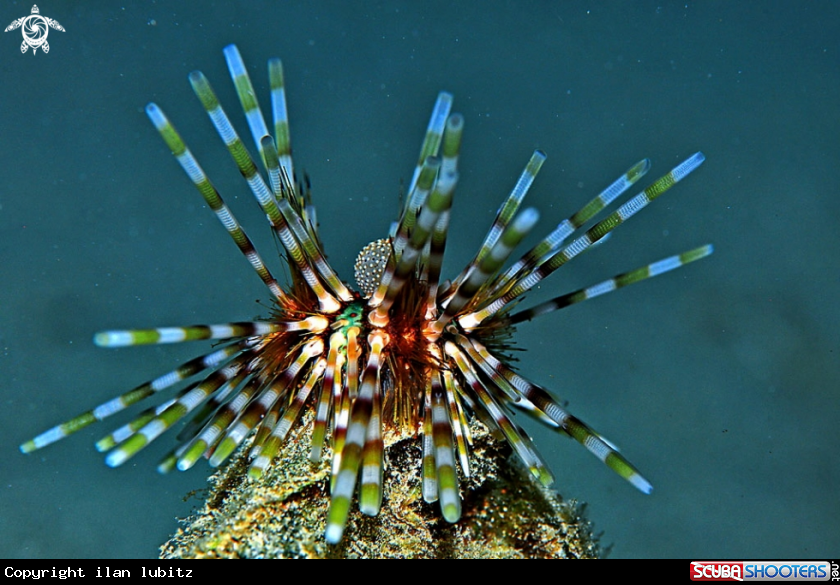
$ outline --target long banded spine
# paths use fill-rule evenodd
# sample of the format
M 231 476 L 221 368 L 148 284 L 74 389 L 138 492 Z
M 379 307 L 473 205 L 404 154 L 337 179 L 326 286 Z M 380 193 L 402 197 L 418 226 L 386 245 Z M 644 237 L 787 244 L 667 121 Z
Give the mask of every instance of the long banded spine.
M 368 306 L 372 308 L 379 307 L 389 295 L 392 300 L 380 311 L 385 316 L 394 298 L 413 268 L 418 254 L 416 247 L 406 250 L 412 229 L 416 225 L 417 209 L 409 205 L 403 213 L 401 220 L 398 224 L 392 247 L 393 251 L 389 258 L 379 284 L 368 302 Z M 424 163 L 413 190 L 413 194 L 422 193 L 423 201 L 434 186 L 440 165 L 440 160 L 436 157 L 428 157 Z M 392 282 L 398 268 L 402 274 L 402 281 Z
M 164 374 L 129 391 L 44 432 L 19 446 L 22 453 L 28 453 L 46 446 L 80 430 L 93 423 L 104 419 L 131 406 L 156 393 L 169 388 L 190 377 L 206 370 L 215 368 L 243 350 L 249 343 L 239 342 L 191 360 Z
M 252 462 L 248 472 L 251 477 L 260 477 L 277 454 L 297 420 L 313 388 L 321 379 L 325 370 L 327 362 L 324 358 L 320 358 L 309 373 L 305 382 L 295 395 L 293 401 L 285 410 L 276 425 L 270 430 L 270 434 L 263 444 L 257 446 L 257 440 L 254 441 L 255 446 L 252 450 Z
M 424 412 L 422 424 L 422 435 L 421 488 L 424 501 L 431 503 L 438 501 L 438 488 L 433 431 L 432 410 L 432 380 L 436 375 L 432 373 L 429 377 L 423 394 L 424 404 Z
M 547 260 L 516 282 L 505 295 L 492 302 L 483 309 L 463 317 L 458 322 L 469 331 L 489 316 L 496 314 L 506 305 L 526 292 L 567 262 L 596 243 L 664 193 L 701 164 L 704 159 L 703 154 L 698 152 L 657 180 L 640 193 L 622 205 L 614 212 L 591 228 L 564 248 L 550 256 Z
M 432 443 L 433 442 L 437 492 L 442 515 L 448 522 L 453 523 L 459 520 L 461 513 L 461 504 L 453 441 L 453 422 L 450 417 L 445 391 L 441 382 L 439 373 L 435 372 L 431 378 L 431 399 L 430 403 L 431 411 L 425 415 L 431 419 Z
M 442 208 L 433 230 L 428 244 L 429 252 L 426 262 L 428 269 L 427 279 L 428 285 L 426 319 L 431 320 L 437 317 L 437 298 L 440 281 L 440 277 L 449 225 L 451 202 L 451 197 L 447 206 Z M 441 175 L 445 177 L 457 176 L 458 170 L 458 163 L 464 123 L 463 115 L 454 113 L 447 120 L 442 149 Z
M 245 410 L 228 430 L 210 459 L 210 464 L 215 467 L 221 465 L 245 439 L 273 406 L 288 390 L 300 371 L 309 360 L 320 355 L 323 351 L 323 343 L 318 337 L 307 343 L 292 362 L 284 369 L 280 375 L 265 388 Z
M 155 406 L 147 409 L 142 412 L 130 422 L 116 429 L 104 437 L 95 442 L 95 449 L 100 452 L 105 452 L 110 450 L 129 438 L 162 413 L 175 403 L 178 397 L 175 397 Z
M 445 346 L 445 353 L 454 359 L 460 372 L 483 406 L 484 412 L 492 419 L 507 441 L 536 478 L 547 488 L 553 481 L 553 476 L 533 446 L 530 440 L 524 433 L 503 410 L 486 386 L 481 381 L 465 355 L 452 341 L 446 341 Z
M 254 88 L 238 49 L 235 45 L 228 45 L 223 50 L 227 65 L 244 113 L 246 117 L 257 151 L 262 152 L 261 141 L 263 137 L 270 134 L 258 103 L 257 94 Z
M 529 190 L 547 156 L 541 151 L 535 150 L 509 195 L 501 205 L 493 222 L 476 256 L 453 282 L 453 288 L 459 286 L 482 262 L 497 244 L 503 233 L 516 214 L 522 201 Z
M 471 474 L 469 462 L 469 445 L 472 444 L 472 438 L 463 408 L 460 402 L 458 393 L 452 373 L 448 369 L 442 372 L 446 394 L 446 399 L 449 410 L 449 415 L 458 452 L 460 466 L 465 478 L 469 478 Z
M 242 366 L 243 356 L 213 373 L 200 383 L 186 390 L 176 401 L 116 447 L 106 457 L 106 463 L 113 468 L 120 465 L 135 455 L 152 441 L 197 407 L 223 384 L 237 374 Z
M 524 410 L 548 426 L 552 427 L 572 437 L 614 471 L 644 493 L 651 493 L 652 486 L 627 459 L 622 456 L 607 440 L 582 421 L 565 410 L 549 392 L 516 373 L 494 356 L 479 342 L 461 337 L 460 343 L 487 376 L 499 385 L 506 385 L 520 395 L 520 400 L 509 403 L 515 407 Z
M 349 327 L 347 333 L 346 358 L 347 356 L 346 372 L 343 386 L 335 385 L 335 390 L 341 393 L 334 396 L 334 402 L 335 412 L 332 439 L 333 456 L 332 461 L 331 490 L 334 490 L 343 459 L 344 448 L 351 419 L 351 407 L 359 392 L 360 375 L 359 370 L 359 362 L 362 357 L 361 342 L 358 338 L 361 332 L 360 327 Z
M 248 261 L 269 289 L 274 297 L 282 302 L 286 302 L 286 295 L 266 266 L 249 238 L 182 139 L 180 135 L 159 107 L 152 102 L 146 106 L 146 113 L 183 169 Z
M 219 396 L 218 403 L 223 404 L 218 411 L 190 441 L 175 451 L 175 466 L 182 471 L 188 470 L 195 465 L 201 456 L 209 457 L 212 450 L 221 438 L 225 431 L 258 390 L 263 381 L 258 377 L 253 377 L 235 394 L 231 400 L 224 402 L 223 396 Z M 235 389 L 249 374 L 248 370 L 243 370 L 225 384 L 231 389 Z M 213 406 L 211 401 L 207 406 Z M 223 392 L 225 396 L 229 393 Z
M 325 372 L 316 408 L 311 441 L 310 460 L 314 463 L 320 462 L 326 434 L 330 412 L 336 413 L 340 404 L 341 390 L 341 373 L 344 361 L 342 350 L 346 348 L 347 340 L 342 331 L 337 331 L 331 334 Z
M 461 312 L 476 296 L 483 285 L 494 275 L 498 272 L 513 250 L 530 231 L 539 219 L 539 213 L 533 208 L 529 208 L 522 211 L 505 229 L 492 248 L 476 267 L 456 289 L 445 309 L 443 314 L 435 322 L 431 323 L 427 331 L 427 336 L 433 340 L 438 338 L 447 324 Z
M 359 485 L 359 511 L 369 516 L 376 516 L 381 508 L 383 495 L 384 455 L 382 408 L 382 392 L 380 374 L 382 369 L 378 367 L 372 399 L 370 417 L 367 424 L 364 444 L 362 449 Z
M 253 160 L 227 117 L 206 77 L 200 72 L 192 72 L 190 76 L 190 81 L 196 94 L 201 101 L 206 111 L 258 202 L 267 215 L 289 255 L 294 261 L 308 285 L 319 301 L 321 312 L 329 314 L 340 310 L 340 304 L 324 287 L 317 274 L 312 268 L 305 252 L 291 230 L 274 196 L 259 173 Z
M 370 313 L 369 320 L 375 327 L 383 327 L 389 322 L 388 313 L 400 290 L 415 270 L 417 260 L 423 248 L 431 236 L 433 230 L 442 212 L 450 208 L 453 193 L 458 179 L 457 175 L 450 174 L 444 177 L 440 177 L 430 195 L 427 203 L 423 208 L 409 240 L 398 261 L 385 291 L 384 297 L 378 305 L 368 304 L 376 309 Z M 386 276 L 389 269 L 386 267 Z
M 303 320 L 286 322 L 274 321 L 243 322 L 212 325 L 197 325 L 185 327 L 172 327 L 136 330 L 112 330 L 97 333 L 94 337 L 94 343 L 100 347 L 122 347 L 136 345 L 178 343 L 189 341 L 208 339 L 227 339 L 239 337 L 264 336 L 279 332 L 306 331 L 319 333 L 326 329 L 328 322 L 324 317 L 316 315 Z
M 368 437 L 368 427 L 374 412 L 376 396 L 379 392 L 379 370 L 381 366 L 382 353 L 389 340 L 386 333 L 379 331 L 373 331 L 368 340 L 370 351 L 367 364 L 364 371 L 360 391 L 353 403 L 347 433 L 341 453 L 341 463 L 333 484 L 325 537 L 328 544 L 335 544 L 340 541 L 347 521 L 353 492 L 355 488 L 362 459 L 363 450 Z M 370 480 L 372 475 L 368 472 L 366 479 Z M 368 493 L 368 504 L 373 495 Z
M 649 171 L 651 165 L 649 159 L 643 159 L 634 165 L 621 176 L 571 216 L 563 220 L 544 239 L 510 267 L 505 273 L 494 281 L 486 295 L 484 303 L 487 304 L 508 291 L 509 285 L 524 277 L 535 267 L 541 264 L 552 254 L 557 251 L 569 236 L 608 206 L 631 187 Z
M 564 308 L 570 305 L 585 301 L 619 289 L 665 273 L 710 255 L 714 248 L 710 245 L 705 245 L 676 255 L 670 256 L 642 267 L 620 274 L 596 284 L 546 301 L 529 309 L 512 314 L 507 322 L 514 324 L 533 319 L 534 317 Z
M 418 179 L 423 166 L 428 157 L 437 157 L 443 137 L 445 127 L 453 102 L 453 95 L 447 92 L 440 92 L 437 97 L 424 139 L 422 143 L 417 165 L 408 190 L 409 194 L 413 191 Z
M 293 162 L 291 154 L 291 143 L 285 89 L 285 83 L 282 63 L 280 59 L 274 58 L 269 60 L 268 65 L 272 109 L 275 131 L 275 138 L 278 154 L 278 161 L 290 179 L 294 181 L 294 176 Z

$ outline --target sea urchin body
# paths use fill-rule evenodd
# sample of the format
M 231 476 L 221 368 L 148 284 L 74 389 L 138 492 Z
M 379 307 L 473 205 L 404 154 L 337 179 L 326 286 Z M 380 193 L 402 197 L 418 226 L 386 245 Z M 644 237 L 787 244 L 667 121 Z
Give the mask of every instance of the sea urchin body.
M 156 104 L 147 105 L 147 114 L 189 177 L 272 294 L 271 316 L 261 321 L 97 333 L 95 344 L 109 347 L 206 339 L 225 340 L 214 350 L 42 434 L 20 446 L 25 453 L 38 449 L 184 381 L 194 380 L 168 399 L 96 443 L 111 467 L 122 464 L 186 416 L 193 415 L 179 436 L 180 444 L 158 465 L 161 471 L 190 469 L 202 456 L 217 467 L 250 438 L 250 476 L 258 477 L 277 458 L 287 437 L 307 408 L 314 414 L 310 459 L 317 461 L 331 452 L 331 496 L 325 534 L 328 543 L 340 542 L 355 491 L 363 514 L 377 515 L 383 499 L 383 441 L 387 433 L 407 431 L 420 438 L 422 497 L 428 502 L 438 501 L 445 520 L 456 523 L 462 513 L 458 477 L 470 476 L 470 419 L 476 416 L 499 440 L 506 441 L 532 474 L 545 486 L 554 481 L 550 471 L 512 415 L 517 408 L 574 439 L 641 491 L 649 492 L 652 486 L 607 440 L 568 412 L 547 391 L 512 370 L 505 355 L 516 323 L 674 269 L 712 253 L 709 245 L 670 257 L 516 313 L 512 309 L 527 291 L 571 259 L 591 247 L 701 164 L 704 156 L 698 152 L 599 221 L 594 218 L 648 172 L 650 161 L 640 161 L 505 270 L 509 256 L 539 219 L 536 209 L 518 209 L 546 156 L 535 151 L 472 261 L 450 281 L 440 280 L 453 194 L 457 183 L 463 116 L 451 113 L 452 96 L 443 92 L 438 96 L 402 210 L 390 236 L 365 248 L 356 265 L 358 292 L 345 285 L 327 262 L 319 236 L 308 185 L 296 183 L 291 154 L 282 67 L 279 59 L 268 62 L 275 135 L 270 135 L 237 47 L 229 45 L 224 53 L 266 175 L 261 173 L 225 114 L 206 78 L 198 71 L 190 75 L 191 84 L 282 244 L 290 280 L 285 288 L 279 284 L 172 124 Z

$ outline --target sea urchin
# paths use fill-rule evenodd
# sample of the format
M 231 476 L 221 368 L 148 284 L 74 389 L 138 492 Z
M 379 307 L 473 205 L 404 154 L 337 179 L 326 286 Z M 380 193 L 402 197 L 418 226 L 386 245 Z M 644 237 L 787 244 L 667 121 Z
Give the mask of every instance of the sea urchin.
M 277 58 L 268 62 L 275 136 L 269 133 L 245 67 L 235 45 L 223 51 L 265 171 L 264 178 L 230 122 L 203 73 L 191 73 L 190 82 L 283 246 L 290 284 L 280 286 L 172 124 L 155 103 L 147 105 L 147 114 L 189 177 L 272 294 L 271 315 L 261 321 L 97 333 L 95 344 L 108 347 L 207 339 L 224 340 L 219 347 L 22 444 L 22 452 L 34 451 L 190 378 L 193 382 L 96 443 L 110 466 L 119 466 L 190 413 L 192 417 L 179 436 L 180 445 L 159 464 L 160 471 L 191 468 L 202 456 L 217 467 L 251 436 L 249 475 L 258 477 L 273 461 L 304 410 L 312 410 L 311 460 L 319 461 L 328 447 L 332 455 L 331 497 L 325 535 L 328 544 L 341 541 L 356 485 L 361 512 L 378 515 L 383 497 L 383 437 L 398 430 L 420 437 L 422 494 L 427 503 L 437 501 L 447 522 L 456 522 L 462 513 L 458 477 L 470 475 L 470 419 L 475 416 L 500 440 L 506 441 L 532 474 L 545 486 L 553 481 L 552 474 L 512 415 L 516 408 L 575 439 L 643 493 L 652 487 L 606 439 L 568 412 L 544 389 L 512 370 L 506 351 L 517 323 L 676 268 L 712 253 L 709 245 L 667 258 L 519 312 L 511 310 L 528 290 L 576 256 L 590 248 L 700 165 L 705 160 L 701 152 L 693 155 L 599 221 L 595 217 L 647 173 L 651 164 L 645 159 L 636 164 L 505 270 L 507 258 L 537 222 L 538 211 L 518 208 L 546 157 L 535 151 L 471 262 L 449 282 L 440 277 L 458 165 L 463 116 L 450 113 L 452 95 L 439 94 L 401 211 L 389 237 L 367 246 L 356 263 L 357 292 L 345 285 L 326 261 L 307 182 L 296 181 L 291 155 L 282 66 Z

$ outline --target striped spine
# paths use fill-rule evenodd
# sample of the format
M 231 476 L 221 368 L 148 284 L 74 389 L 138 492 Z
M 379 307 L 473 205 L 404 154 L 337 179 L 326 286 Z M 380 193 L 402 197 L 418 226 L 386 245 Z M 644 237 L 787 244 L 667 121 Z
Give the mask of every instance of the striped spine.
M 553 476 L 523 431 L 505 413 L 486 386 L 480 380 L 471 364 L 461 350 L 452 341 L 446 341 L 445 346 L 445 353 L 454 360 L 460 372 L 464 377 L 482 405 L 485 413 L 490 417 L 497 428 L 531 472 L 547 488 L 553 481 Z
M 246 68 L 238 49 L 235 45 L 228 45 L 223 50 L 227 65 L 244 113 L 246 117 L 257 151 L 262 152 L 261 141 L 263 137 L 270 135 L 257 100 L 257 93 L 252 84 Z
M 426 413 L 426 418 L 431 419 L 432 441 L 434 448 L 434 457 L 437 491 L 442 515 L 448 522 L 453 523 L 460 519 L 461 511 L 461 504 L 453 441 L 453 428 L 449 413 L 445 392 L 437 371 L 431 378 L 431 391 L 430 412 Z
M 363 450 L 368 440 L 368 429 L 380 391 L 378 378 L 383 351 L 388 342 L 388 336 L 384 332 L 374 331 L 369 338 L 370 354 L 363 374 L 361 387 L 358 395 L 353 402 L 345 440 L 341 453 L 340 467 L 334 479 L 325 535 L 326 541 L 330 544 L 337 544 L 341 539 L 347 520 L 351 502 L 363 456 Z M 373 487 L 376 483 L 373 470 L 367 469 L 363 478 L 366 482 L 365 509 L 369 510 L 373 508 L 375 493 Z
M 190 377 L 206 370 L 215 368 L 244 349 L 248 344 L 244 342 L 239 342 L 184 363 L 177 368 L 166 373 L 129 391 L 44 432 L 19 446 L 22 453 L 28 453 L 46 446 L 80 430 L 93 423 L 102 420 L 127 408 L 156 393 L 169 388 Z
M 312 434 L 310 460 L 314 463 L 320 462 L 325 439 L 328 429 L 330 412 L 335 409 L 334 404 L 339 404 L 342 391 L 341 380 L 341 373 L 344 362 L 343 351 L 346 347 L 347 342 L 346 338 L 342 332 L 336 331 L 330 337 L 330 342 L 324 377 L 317 404 Z
M 338 311 L 341 305 L 333 296 L 326 291 L 317 274 L 311 267 L 301 244 L 295 237 L 279 207 L 278 202 L 258 172 L 254 162 L 229 120 L 205 76 L 200 72 L 192 72 L 190 76 L 190 81 L 196 94 L 201 101 L 207 113 L 261 207 L 266 214 L 284 246 L 312 291 L 318 298 L 321 312 L 329 314 Z
M 427 334 L 433 341 L 441 335 L 445 326 L 462 311 L 467 304 L 475 298 L 481 288 L 502 266 L 514 249 L 530 231 L 539 219 L 539 213 L 533 208 L 529 208 L 522 211 L 512 223 L 506 227 L 491 249 L 483 258 L 455 291 L 444 312 L 427 330 Z
M 710 255 L 714 248 L 710 245 L 705 245 L 677 255 L 670 256 L 642 267 L 620 274 L 596 284 L 546 301 L 529 309 L 515 313 L 509 319 L 510 324 L 516 324 L 570 305 L 585 301 L 618 289 L 665 273 Z
M 429 121 L 424 139 L 421 146 L 418 162 L 408 190 L 409 194 L 413 191 L 426 160 L 430 157 L 435 157 L 438 155 L 446 123 L 450 113 L 453 101 L 453 95 L 447 92 L 440 92 L 434 105 L 432 114 Z
M 153 103 L 146 105 L 146 113 L 190 179 L 248 261 L 269 289 L 274 297 L 282 302 L 286 300 L 286 295 L 269 271 L 249 238 L 184 142 L 180 135 L 159 107 Z
M 702 163 L 706 157 L 698 152 L 663 176 L 637 195 L 622 205 L 614 212 L 591 228 L 564 248 L 555 253 L 531 271 L 526 273 L 519 278 L 506 294 L 492 302 L 483 309 L 462 317 L 459 321 L 460 325 L 469 331 L 488 317 L 496 314 L 509 303 L 523 294 L 567 262 L 596 243 L 668 190 Z
M 451 196 L 447 206 L 441 208 L 440 213 L 430 238 L 428 259 L 425 263 L 428 267 L 427 281 L 428 285 L 426 319 L 431 320 L 437 317 L 437 298 L 450 217 Z M 464 123 L 463 116 L 457 113 L 451 115 L 447 121 L 444 135 L 441 171 L 442 177 L 458 177 L 458 163 Z
M 485 303 L 499 297 L 507 291 L 510 284 L 515 282 L 543 262 L 552 254 L 557 251 L 567 238 L 588 221 L 594 217 L 630 188 L 650 170 L 650 162 L 647 158 L 634 165 L 620 177 L 570 217 L 559 223 L 555 229 L 538 244 L 518 260 L 500 277 L 496 279 L 487 293 Z
M 427 203 L 424 207 L 399 258 L 393 271 L 389 271 L 390 263 L 386 269 L 383 282 L 388 278 L 387 286 L 381 284 L 375 296 L 380 295 L 384 287 L 384 294 L 380 303 L 375 305 L 373 296 L 368 306 L 376 308 L 369 315 L 370 322 L 376 327 L 384 327 L 389 321 L 388 313 L 401 289 L 414 273 L 417 261 L 423 248 L 429 239 L 442 212 L 450 208 L 453 194 L 458 179 L 457 175 L 449 175 L 440 178 L 435 185 Z
M 264 336 L 279 332 L 306 331 L 317 333 L 324 331 L 330 323 L 324 317 L 317 315 L 300 321 L 282 322 L 270 322 L 266 321 L 229 323 L 214 325 L 197 325 L 186 327 L 172 327 L 136 330 L 112 330 L 97 333 L 94 337 L 94 343 L 100 347 L 122 347 L 134 345 L 178 343 L 188 341 L 208 339 L 227 339 L 239 337 Z
M 246 438 L 281 396 L 285 394 L 300 371 L 309 360 L 320 355 L 323 351 L 323 343 L 319 338 L 315 338 L 304 346 L 293 362 L 283 370 L 282 374 L 257 396 L 228 430 L 209 460 L 210 464 L 215 467 L 221 465 Z
M 274 58 L 268 61 L 269 80 L 271 92 L 271 99 L 277 149 L 279 162 L 289 178 L 294 179 L 293 163 L 291 153 L 291 142 L 285 91 L 285 83 L 282 63 L 280 59 Z
M 110 467 L 120 466 L 197 407 L 223 384 L 237 374 L 242 365 L 240 357 L 232 363 L 214 372 L 202 382 L 193 387 L 188 387 L 179 398 L 162 412 L 154 417 L 135 433 L 126 439 L 106 456 L 106 462 Z
M 459 286 L 480 264 L 494 248 L 510 222 L 514 217 L 521 203 L 534 181 L 546 158 L 543 152 L 536 149 L 511 192 L 499 209 L 493 223 L 488 232 L 474 259 L 453 282 L 453 288 Z
M 326 360 L 322 357 L 316 363 L 308 375 L 306 381 L 296 393 L 292 402 L 285 410 L 276 425 L 271 430 L 270 435 L 261 446 L 255 446 L 251 454 L 252 462 L 248 473 L 253 479 L 261 476 L 277 454 L 297 420 L 314 386 L 322 377 L 326 367 Z

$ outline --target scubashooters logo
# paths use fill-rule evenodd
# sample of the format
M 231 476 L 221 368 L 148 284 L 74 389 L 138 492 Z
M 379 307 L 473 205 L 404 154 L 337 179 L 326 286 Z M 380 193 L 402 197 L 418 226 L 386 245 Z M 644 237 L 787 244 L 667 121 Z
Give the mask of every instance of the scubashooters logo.
M 690 580 L 695 581 L 829 581 L 832 575 L 830 562 L 824 561 L 693 561 L 690 568 Z
M 23 41 L 20 47 L 22 53 L 26 53 L 29 48 L 32 48 L 33 56 L 39 47 L 46 54 L 50 49 L 47 39 L 49 28 L 64 32 L 66 31 L 57 21 L 40 15 L 40 11 L 37 5 L 33 5 L 30 16 L 22 17 L 11 22 L 6 28 L 4 32 L 8 32 L 20 28 L 23 36 Z
M 691 568 L 690 579 L 696 581 L 720 580 L 733 581 L 743 581 L 743 563 L 733 562 L 691 562 Z

